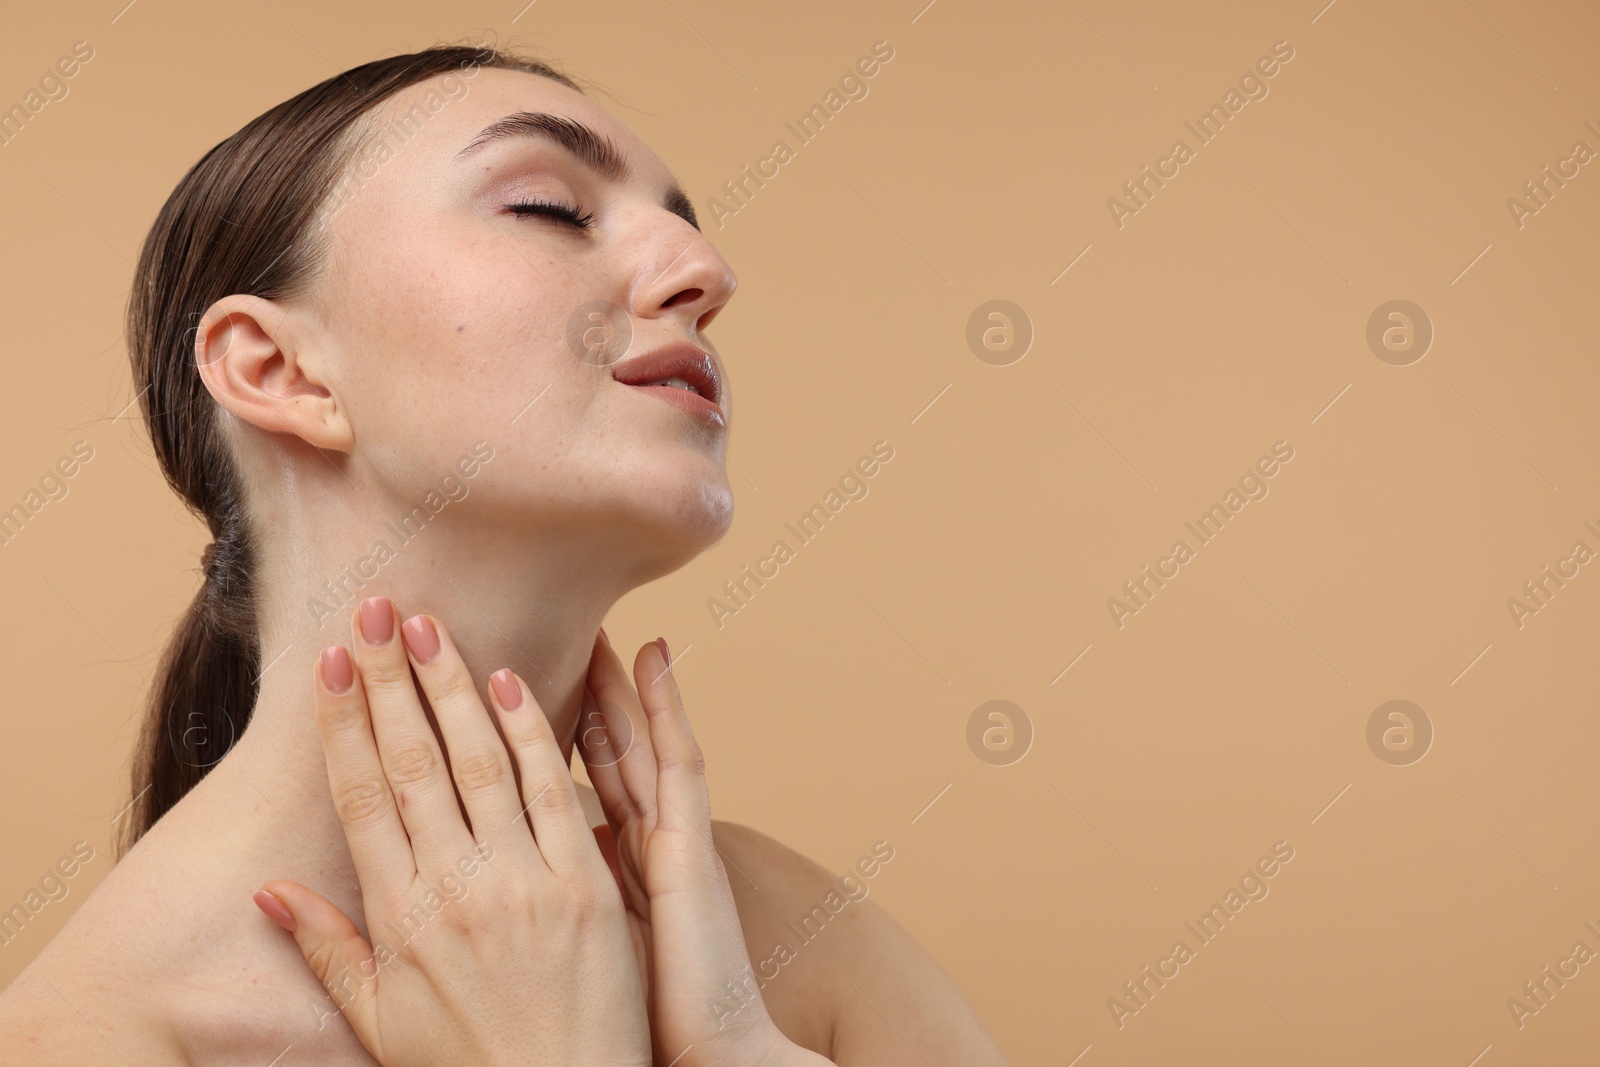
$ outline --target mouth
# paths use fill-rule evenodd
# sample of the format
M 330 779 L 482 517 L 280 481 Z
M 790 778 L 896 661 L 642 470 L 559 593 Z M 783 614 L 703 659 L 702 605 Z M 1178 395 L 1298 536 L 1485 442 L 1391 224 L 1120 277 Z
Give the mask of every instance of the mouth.
M 687 343 L 676 343 L 619 363 L 612 370 L 613 378 L 622 385 L 653 395 L 679 408 L 692 416 L 720 425 L 726 425 L 726 417 L 721 407 L 723 389 L 715 362 L 710 355 Z

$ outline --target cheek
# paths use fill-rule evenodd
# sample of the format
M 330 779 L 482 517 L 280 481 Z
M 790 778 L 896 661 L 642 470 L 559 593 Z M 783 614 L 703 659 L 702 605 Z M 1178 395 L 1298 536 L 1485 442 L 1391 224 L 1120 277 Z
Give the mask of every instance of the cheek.
M 447 431 L 458 422 L 503 434 L 525 434 L 532 424 L 551 419 L 556 411 L 571 408 L 595 392 L 595 371 L 567 354 L 555 324 L 486 278 L 480 286 L 436 278 L 372 293 L 358 350 L 370 366 L 362 384 L 375 397 L 387 397 L 391 412 Z

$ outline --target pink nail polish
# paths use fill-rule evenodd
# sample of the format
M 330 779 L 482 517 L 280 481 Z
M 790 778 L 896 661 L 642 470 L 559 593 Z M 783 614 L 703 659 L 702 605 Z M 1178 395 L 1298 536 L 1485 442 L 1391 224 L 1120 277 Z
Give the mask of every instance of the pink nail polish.
M 508 669 L 502 669 L 491 674 L 491 683 L 501 707 L 508 712 L 520 707 L 523 701 L 522 693 L 515 677 Z
M 365 599 L 360 603 L 360 623 L 363 636 L 368 644 L 378 647 L 385 645 L 393 635 L 393 610 L 388 598 L 379 596 Z
M 294 916 L 276 897 L 264 890 L 258 890 L 252 897 L 260 910 L 282 928 L 292 933 L 296 927 L 296 922 Z
M 348 652 L 341 644 L 324 648 L 320 657 L 321 672 L 324 683 L 328 690 L 335 695 L 341 695 L 349 690 L 353 682 L 353 668 Z
M 402 634 L 408 648 L 420 663 L 428 663 L 440 652 L 440 642 L 436 628 L 430 618 L 425 615 L 417 615 L 406 621 L 402 626 Z
M 669 667 L 671 666 L 671 660 L 670 651 L 664 638 L 658 636 L 656 643 L 658 646 L 665 664 Z

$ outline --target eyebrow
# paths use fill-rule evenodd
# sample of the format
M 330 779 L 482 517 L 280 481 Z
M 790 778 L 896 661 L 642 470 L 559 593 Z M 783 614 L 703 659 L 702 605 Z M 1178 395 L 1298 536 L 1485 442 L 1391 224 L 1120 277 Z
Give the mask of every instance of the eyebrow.
M 540 139 L 557 145 L 571 154 L 592 171 L 611 181 L 626 183 L 632 172 L 623 152 L 608 138 L 580 122 L 565 116 L 539 112 L 519 112 L 504 117 L 484 128 L 454 156 L 454 160 L 459 161 L 497 142 L 519 138 Z M 691 202 L 678 183 L 673 182 L 663 199 L 663 206 L 686 220 L 698 230 L 699 225 Z

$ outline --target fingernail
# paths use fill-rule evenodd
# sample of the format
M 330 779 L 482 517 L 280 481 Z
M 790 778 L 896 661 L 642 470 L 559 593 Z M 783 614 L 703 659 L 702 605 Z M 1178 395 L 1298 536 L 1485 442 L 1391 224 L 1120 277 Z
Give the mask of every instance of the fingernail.
M 379 596 L 365 599 L 360 603 L 360 619 L 363 636 L 369 644 L 378 647 L 385 645 L 393 635 L 393 612 L 388 598 Z
M 432 660 L 441 649 L 436 627 L 427 615 L 417 615 L 406 621 L 402 626 L 402 632 L 406 645 L 419 662 L 426 663 Z
M 293 915 L 278 898 L 264 890 L 259 890 L 252 895 L 254 901 L 260 910 L 282 928 L 292 933 L 297 926 Z
M 658 636 L 656 643 L 658 646 L 665 664 L 669 667 L 671 666 L 671 658 L 668 646 L 664 638 Z
M 609 646 L 611 643 L 607 633 L 602 625 L 599 629 L 599 633 L 603 641 Z
M 341 644 L 324 648 L 320 657 L 321 671 L 324 684 L 331 694 L 340 695 L 349 690 L 353 681 L 353 673 L 351 661 L 347 650 Z
M 502 708 L 508 711 L 514 710 L 521 706 L 523 700 L 521 690 L 514 675 L 507 669 L 502 669 L 491 675 L 491 683 L 495 691 L 496 696 Z

